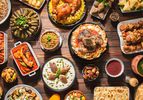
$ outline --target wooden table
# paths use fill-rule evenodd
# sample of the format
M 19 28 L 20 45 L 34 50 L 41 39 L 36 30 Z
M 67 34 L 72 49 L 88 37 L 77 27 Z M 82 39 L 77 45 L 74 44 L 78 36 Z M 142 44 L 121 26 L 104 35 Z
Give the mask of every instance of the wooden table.
M 101 22 L 105 28 L 108 38 L 108 48 L 106 52 L 98 59 L 92 62 L 84 62 L 75 57 L 70 54 L 68 46 L 68 35 L 70 31 L 70 30 L 61 29 L 54 26 L 50 21 L 48 17 L 47 8 L 47 1 L 41 11 L 39 11 L 40 16 L 42 21 L 42 28 L 41 32 L 42 32 L 46 29 L 50 28 L 55 29 L 61 33 L 63 40 L 63 45 L 60 51 L 53 53 L 49 55 L 45 54 L 41 49 L 39 45 L 39 36 L 33 41 L 29 41 L 32 46 L 41 65 L 45 63 L 48 58 L 57 55 L 62 55 L 68 58 L 76 64 L 76 67 L 77 79 L 73 87 L 68 90 L 64 92 L 61 92 L 60 94 L 62 98 L 61 100 L 63 100 L 63 99 L 67 92 L 74 89 L 78 89 L 82 91 L 86 95 L 87 99 L 88 100 L 92 100 L 93 98 L 93 91 L 95 86 L 115 86 L 127 85 L 124 80 L 125 80 L 125 76 L 128 75 L 138 77 L 141 83 L 142 82 L 141 78 L 133 73 L 130 66 L 130 62 L 135 55 L 129 56 L 123 55 L 120 49 L 119 44 L 119 39 L 117 33 L 116 27 L 115 26 L 114 28 L 109 19 L 109 14 L 114 10 L 118 11 L 120 15 L 120 21 L 136 18 L 143 17 L 143 13 L 125 14 L 123 15 L 118 8 L 116 2 L 114 5 L 112 9 L 109 13 L 106 19 L 106 20 Z M 43 100 L 48 100 L 48 98 L 55 92 L 50 91 L 49 89 L 45 87 L 41 77 L 41 72 L 38 73 L 36 77 L 30 78 L 23 78 L 20 74 L 16 66 L 13 61 L 13 59 L 10 53 L 11 48 L 15 45 L 13 43 L 17 41 L 13 39 L 11 35 L 11 30 L 9 27 L 9 18 L 4 24 L 0 26 L 0 31 L 5 31 L 8 35 L 8 63 L 2 66 L 1 69 L 7 66 L 10 66 L 15 67 L 19 75 L 17 84 L 22 84 L 22 83 L 31 85 L 38 90 L 41 94 L 43 98 Z M 116 57 L 124 61 L 125 67 L 125 71 L 123 75 L 121 77 L 117 79 L 113 79 L 109 78 L 108 77 L 105 73 L 104 67 L 107 60 L 112 57 Z M 93 63 L 97 65 L 100 69 L 100 75 L 98 79 L 94 82 L 84 82 L 83 78 L 82 77 L 81 71 L 84 65 L 88 64 L 89 63 Z M 28 7 L 17 0 L 11 0 L 12 4 L 12 12 L 22 7 Z M 1 83 L 4 89 L 5 93 L 6 93 L 8 89 L 12 87 L 12 85 L 7 85 L 3 84 L 3 82 L 1 79 Z M 94 21 L 99 21 L 96 19 L 93 20 L 89 14 L 88 12 L 88 15 L 85 21 L 87 22 Z M 87 0 L 88 10 L 89 11 L 94 0 Z M 131 99 L 129 100 L 133 100 L 134 93 L 134 89 L 130 87 L 131 93 Z

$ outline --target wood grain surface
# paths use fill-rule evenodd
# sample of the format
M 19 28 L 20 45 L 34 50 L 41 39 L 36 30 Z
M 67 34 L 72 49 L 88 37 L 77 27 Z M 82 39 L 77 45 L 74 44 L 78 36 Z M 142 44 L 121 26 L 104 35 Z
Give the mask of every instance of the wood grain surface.
M 48 17 L 47 8 L 47 3 L 46 1 L 43 8 L 39 11 L 37 11 L 40 15 L 42 22 L 42 28 L 40 33 L 39 31 L 39 35 L 45 30 L 51 28 L 49 29 L 54 29 L 60 32 L 62 36 L 63 40 L 63 44 L 61 50 L 58 51 L 54 53 L 48 54 L 46 54 L 41 50 L 39 42 L 39 36 L 35 37 L 35 39 L 29 42 L 32 46 L 37 57 L 41 65 L 41 69 L 42 69 L 42 65 L 45 63 L 48 58 L 53 56 L 60 55 L 64 56 L 70 59 L 76 66 L 76 76 L 77 76 L 75 84 L 69 89 L 66 91 L 59 93 L 62 97 L 61 100 L 64 100 L 64 95 L 71 90 L 78 89 L 82 91 L 86 96 L 88 100 L 93 100 L 93 93 L 94 87 L 99 86 L 125 86 L 127 85 L 130 89 L 130 100 L 135 100 L 133 99 L 134 97 L 135 89 L 130 87 L 125 82 L 125 76 L 130 76 L 137 77 L 139 80 L 141 84 L 143 80 L 132 72 L 130 65 L 132 58 L 136 55 L 127 55 L 129 56 L 122 54 L 122 53 L 119 46 L 119 38 L 118 38 L 116 26 L 113 26 L 110 21 L 109 18 L 110 13 L 115 10 L 120 14 L 120 21 L 137 18 L 143 17 L 143 12 L 138 13 L 126 14 L 122 14 L 119 9 L 117 5 L 117 2 L 115 2 L 112 8 L 109 12 L 105 21 L 100 21 L 103 25 L 107 34 L 108 40 L 108 48 L 106 52 L 98 59 L 95 60 L 91 62 L 84 61 L 71 54 L 69 50 L 68 43 L 68 36 L 71 30 L 72 29 L 63 29 L 55 27 L 51 22 Z M 41 70 L 39 71 L 35 77 L 30 78 L 21 76 L 16 66 L 10 53 L 11 48 L 13 48 L 16 41 L 18 41 L 13 38 L 11 34 L 11 30 L 9 26 L 9 18 L 4 24 L 0 26 L 0 31 L 5 31 L 8 35 L 8 62 L 4 65 L 2 65 L 0 70 L 2 70 L 4 67 L 9 66 L 13 67 L 17 70 L 18 74 L 18 82 L 14 84 L 14 85 L 18 84 L 28 84 L 32 86 L 38 90 L 42 96 L 44 100 L 48 100 L 48 99 L 54 92 L 48 89 L 44 84 L 42 80 L 41 74 Z M 116 57 L 120 59 L 124 62 L 125 66 L 125 71 L 123 75 L 119 78 L 115 79 L 113 79 L 107 76 L 104 69 L 105 64 L 108 59 L 113 57 Z M 98 66 L 100 70 L 100 75 L 98 79 L 96 81 L 92 82 L 85 82 L 83 78 L 82 79 L 82 74 L 81 72 L 84 65 L 88 64 L 92 63 Z M 88 14 L 85 20 L 83 21 L 88 22 L 97 22 L 100 20 L 94 19 L 89 15 L 89 11 L 92 5 L 94 0 L 86 0 L 86 1 L 88 8 Z M 16 0 L 11 0 L 12 4 L 12 12 L 22 7 L 29 7 Z M 0 81 L 4 89 L 5 93 L 10 89 L 13 85 L 7 85 L 0 79 L 2 81 Z

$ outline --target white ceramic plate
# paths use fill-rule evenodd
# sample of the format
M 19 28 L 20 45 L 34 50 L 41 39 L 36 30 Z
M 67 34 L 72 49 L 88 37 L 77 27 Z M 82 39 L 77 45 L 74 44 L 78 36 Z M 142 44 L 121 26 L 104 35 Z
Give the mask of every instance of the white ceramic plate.
M 1 22 L 0 20 L 0 25 L 4 23 L 6 21 L 10 14 L 11 10 L 11 1 L 10 0 L 6 0 L 8 4 L 8 10 L 7 14 L 3 20 Z
M 57 57 L 52 57 L 52 58 L 48 60 L 48 63 L 47 61 L 43 67 L 42 74 L 42 76 L 43 80 L 46 85 L 47 86 L 54 91 L 59 92 L 59 91 L 63 91 L 67 89 L 71 86 L 72 86 L 73 83 L 75 79 L 75 71 L 73 63 L 71 62 L 66 58 L 61 56 L 61 57 L 59 56 L 55 56 Z M 67 79 L 67 83 L 63 83 L 57 78 L 54 80 L 53 81 L 49 80 L 48 81 L 49 74 L 48 76 L 48 72 L 52 72 L 50 66 L 49 67 L 49 62 L 55 62 L 57 67 L 59 68 L 63 68 L 65 66 L 69 66 L 70 68 L 70 70 L 65 74 L 67 75 L 65 75 Z
M 8 96 L 15 91 L 15 89 L 22 87 L 25 87 L 32 90 L 34 92 L 35 92 L 40 99 L 41 100 L 43 100 L 41 95 L 36 89 L 31 86 L 23 84 L 19 84 L 21 85 L 17 85 L 11 88 L 6 94 L 4 100 L 8 100 Z
M 136 19 L 128 20 L 120 22 L 117 27 L 117 31 L 120 41 L 120 45 L 121 51 L 125 54 L 133 54 L 143 52 L 143 48 L 142 50 L 135 51 L 133 52 L 125 52 L 124 48 L 123 50 L 124 42 L 122 35 L 122 32 L 120 30 L 120 26 L 124 24 L 133 23 L 135 23 L 141 20 L 143 20 L 143 18 L 138 18 Z

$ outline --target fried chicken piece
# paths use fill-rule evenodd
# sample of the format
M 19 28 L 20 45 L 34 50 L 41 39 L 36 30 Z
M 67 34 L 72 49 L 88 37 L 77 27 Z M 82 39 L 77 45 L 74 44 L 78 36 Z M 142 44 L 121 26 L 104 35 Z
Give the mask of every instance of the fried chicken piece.
M 121 31 L 125 31 L 128 27 L 128 25 L 124 24 L 125 25 L 121 25 L 120 28 Z
M 132 44 L 137 43 L 141 41 L 141 38 L 140 33 L 136 32 L 138 31 L 134 32 L 129 31 L 129 32 L 126 33 L 128 34 L 125 39 L 127 43 Z
M 56 73 L 58 69 L 55 63 L 51 63 L 51 61 L 49 64 L 52 72 L 55 73 Z
M 61 74 L 65 75 L 70 69 L 70 67 L 68 65 L 67 67 L 61 68 Z
M 141 20 L 137 23 L 142 27 L 143 27 L 143 21 Z
M 66 3 L 57 7 L 57 20 L 62 20 L 63 19 L 71 14 L 72 10 L 69 4 Z
M 50 73 L 48 79 L 51 80 L 55 80 L 56 78 L 56 74 L 52 73 Z
M 62 83 L 66 84 L 67 83 L 67 79 L 65 75 L 60 75 L 59 77 Z

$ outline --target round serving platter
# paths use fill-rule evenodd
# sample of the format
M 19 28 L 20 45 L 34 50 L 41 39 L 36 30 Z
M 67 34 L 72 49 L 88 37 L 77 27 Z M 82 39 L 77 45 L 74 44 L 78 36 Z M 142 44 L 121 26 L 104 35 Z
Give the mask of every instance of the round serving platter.
M 8 18 L 10 14 L 11 10 L 11 0 L 6 0 L 7 2 L 8 10 L 7 14 L 3 20 L 1 22 L 0 20 L 0 25 L 4 23 Z
M 48 59 L 44 65 L 43 64 L 42 71 L 42 79 L 46 87 L 53 91 L 58 92 L 64 91 L 70 88 L 71 88 L 75 81 L 76 77 L 76 72 L 74 72 L 74 79 L 73 79 L 71 83 L 67 88 L 61 89 L 54 89 L 47 85 L 48 84 L 44 81 L 46 80 L 44 77 L 44 70 L 46 66 L 49 62 L 50 61 L 54 59 L 55 59 L 59 58 L 57 59 L 62 58 L 68 61 L 68 64 L 69 62 L 71 66 L 72 65 L 74 71 L 75 71 L 75 64 L 67 58 L 59 55 L 58 56 L 54 56 Z M 48 82 L 48 81 L 47 80 L 47 82 Z
M 24 84 L 21 84 L 17 85 L 11 88 L 6 94 L 4 100 L 8 100 L 8 97 L 11 93 L 15 91 L 15 89 L 22 87 L 24 87 L 30 89 L 34 92 L 36 93 L 39 98 L 39 100 L 43 100 L 41 95 L 36 89 L 29 85 Z
M 70 32 L 68 38 L 68 46 L 71 54 L 76 57 L 82 60 L 88 61 L 92 61 L 97 59 L 101 57 L 104 52 L 105 54 L 105 50 L 103 53 L 101 53 L 99 57 L 89 60 L 83 58 L 78 56 L 74 51 L 72 48 L 71 41 L 72 33 L 81 25 L 86 24 L 90 24 L 99 25 L 101 28 L 102 29 L 104 30 L 104 26 L 99 22 L 84 22 L 82 23 L 81 23 L 75 26 Z M 108 40 L 107 43 L 106 50 L 108 45 Z M 107 39 L 107 34 L 106 37 Z
M 85 4 L 85 11 L 83 13 L 82 17 L 80 18 L 81 19 L 76 22 L 72 24 L 66 24 L 68 25 L 64 24 L 66 25 L 60 23 L 52 18 L 52 17 L 49 10 L 49 4 L 51 0 L 48 0 L 48 4 L 47 2 L 48 5 L 47 6 L 48 16 L 50 20 L 55 26 L 66 29 L 69 28 L 71 28 L 80 23 L 86 18 L 87 12 L 87 4 L 85 0 L 84 0 Z
M 35 39 L 35 36 L 39 35 L 40 32 L 42 27 L 42 23 L 39 13 L 31 8 L 26 8 L 28 7 L 24 8 L 20 8 L 19 10 L 23 11 L 27 9 L 33 11 L 35 14 L 36 12 L 36 14 L 38 17 L 39 22 L 37 23 L 39 23 L 37 29 L 38 30 L 34 33 L 36 34 L 34 34 L 29 37 L 25 38 L 17 37 L 12 34 L 13 37 L 18 40 L 23 41 L 29 41 Z M 15 12 L 17 11 L 16 9 Z M 13 12 L 13 14 L 14 14 L 14 13 Z

